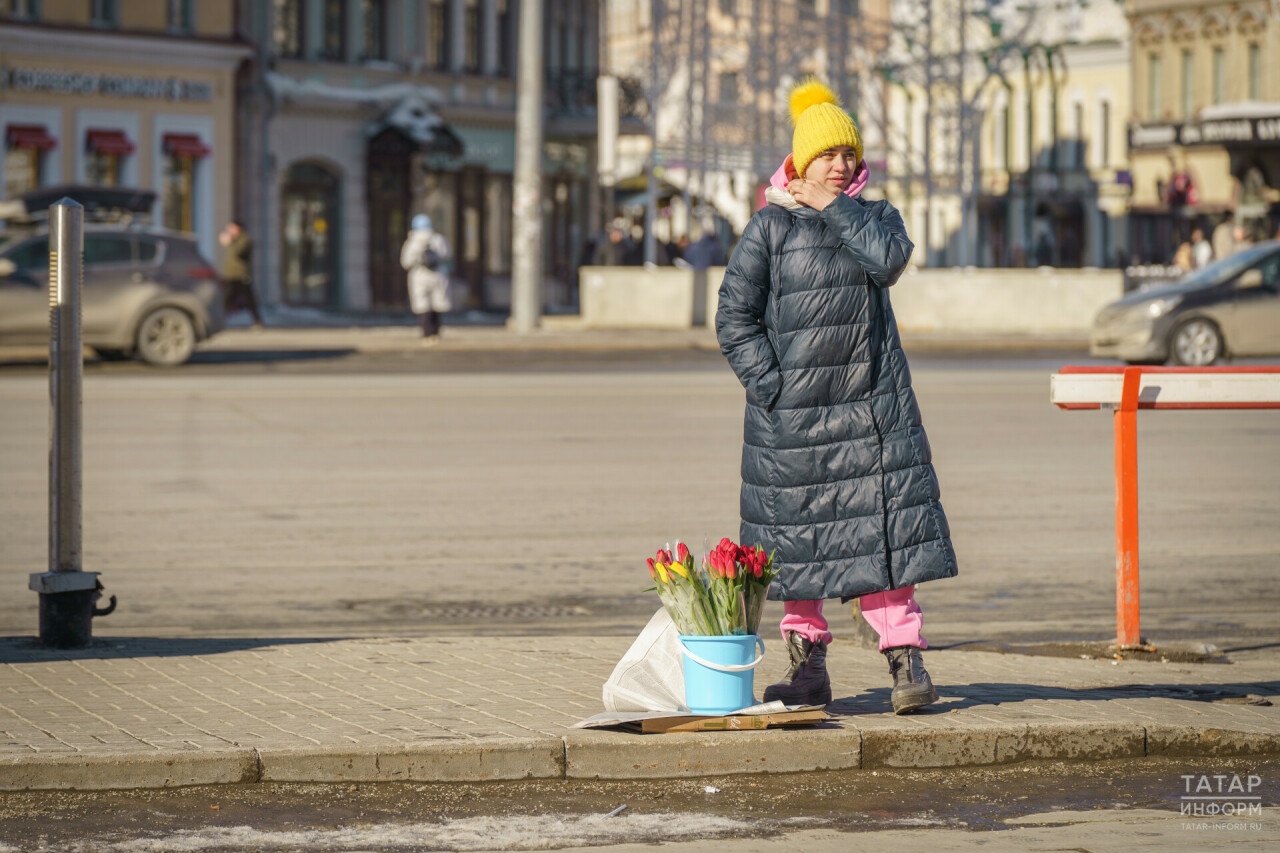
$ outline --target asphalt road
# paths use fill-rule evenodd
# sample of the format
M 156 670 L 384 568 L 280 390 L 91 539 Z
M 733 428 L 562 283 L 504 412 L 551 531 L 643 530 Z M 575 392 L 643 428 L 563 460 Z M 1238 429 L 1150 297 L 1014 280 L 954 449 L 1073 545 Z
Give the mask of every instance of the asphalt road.
M 85 376 L 84 568 L 101 572 L 120 609 L 94 626 L 97 636 L 334 636 L 409 634 L 634 633 L 656 606 L 642 560 L 670 538 L 700 544 L 736 534 L 742 391 L 717 354 L 697 351 L 599 353 L 429 352 L 225 355 L 172 372 L 127 365 L 90 365 Z M 1105 413 L 1060 412 L 1048 403 L 1048 374 L 1059 365 L 1084 360 L 1076 353 L 920 352 L 912 364 L 961 567 L 960 577 L 920 588 L 932 644 L 1114 637 L 1114 539 L 1111 420 Z M 1244 646 L 1280 642 L 1280 526 L 1277 522 L 1280 416 L 1273 412 L 1160 412 L 1140 415 L 1143 628 L 1148 637 Z M 38 366 L 0 368 L 0 636 L 35 632 L 36 596 L 26 590 L 26 575 L 46 563 L 47 374 Z M 837 636 L 852 624 L 832 603 Z

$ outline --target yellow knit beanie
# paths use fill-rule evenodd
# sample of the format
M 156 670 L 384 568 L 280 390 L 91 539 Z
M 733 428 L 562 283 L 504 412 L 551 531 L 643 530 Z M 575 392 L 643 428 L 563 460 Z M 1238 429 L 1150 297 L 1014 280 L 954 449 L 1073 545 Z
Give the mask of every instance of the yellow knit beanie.
M 837 146 L 850 146 L 856 150 L 855 166 L 863 160 L 863 145 L 859 131 L 852 119 L 840 106 L 837 96 L 817 79 L 809 78 L 795 87 L 789 97 L 790 114 L 795 127 L 793 138 L 793 164 L 799 177 L 803 177 L 807 166 L 821 153 Z

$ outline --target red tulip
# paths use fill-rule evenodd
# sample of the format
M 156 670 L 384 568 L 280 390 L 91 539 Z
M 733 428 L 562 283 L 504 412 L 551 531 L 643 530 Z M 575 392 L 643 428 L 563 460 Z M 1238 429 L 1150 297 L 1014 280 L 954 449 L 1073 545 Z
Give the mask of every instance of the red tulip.
M 652 578 L 656 580 L 657 576 L 656 572 L 655 561 L 653 558 L 649 558 L 647 561 L 648 570 Z
M 690 553 L 688 547 L 683 543 L 678 543 L 677 548 L 677 556 L 679 561 L 683 563 L 688 558 Z

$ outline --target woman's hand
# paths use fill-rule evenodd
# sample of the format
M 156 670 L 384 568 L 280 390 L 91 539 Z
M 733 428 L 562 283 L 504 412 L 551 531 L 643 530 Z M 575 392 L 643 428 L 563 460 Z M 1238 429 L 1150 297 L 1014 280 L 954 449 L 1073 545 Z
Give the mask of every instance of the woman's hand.
M 788 183 L 787 190 L 797 202 L 817 210 L 822 211 L 836 199 L 838 193 L 823 182 L 799 178 Z

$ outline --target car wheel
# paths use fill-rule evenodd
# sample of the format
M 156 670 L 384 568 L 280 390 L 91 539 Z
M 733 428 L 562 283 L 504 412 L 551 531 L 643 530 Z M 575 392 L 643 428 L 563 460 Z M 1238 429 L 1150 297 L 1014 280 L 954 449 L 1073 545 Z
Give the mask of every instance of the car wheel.
M 95 346 L 94 351 L 97 355 L 99 359 L 105 362 L 116 362 L 128 360 L 132 358 L 132 353 L 126 350 L 109 348 L 96 348 Z
M 1177 327 L 1172 335 L 1170 348 L 1175 363 L 1186 366 L 1208 366 L 1217 362 L 1223 356 L 1224 346 L 1222 336 L 1214 323 L 1205 319 L 1193 319 Z
M 195 330 L 190 316 L 179 308 L 165 307 L 153 311 L 145 317 L 139 327 L 137 335 L 137 355 L 149 365 L 172 366 L 184 363 L 193 352 L 196 341 Z

